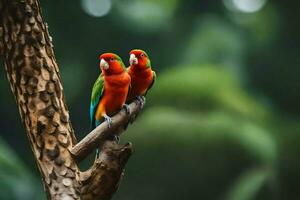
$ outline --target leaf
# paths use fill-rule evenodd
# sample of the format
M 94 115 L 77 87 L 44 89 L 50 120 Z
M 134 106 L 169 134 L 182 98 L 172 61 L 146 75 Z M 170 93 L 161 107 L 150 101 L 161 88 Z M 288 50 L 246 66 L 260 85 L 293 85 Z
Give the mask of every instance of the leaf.
M 245 173 L 240 177 L 238 179 L 234 185 L 233 185 L 228 194 L 226 200 L 249 200 L 256 199 L 257 196 L 259 192 L 266 183 L 271 174 L 271 172 L 269 168 L 258 168 L 250 170 L 249 171 Z

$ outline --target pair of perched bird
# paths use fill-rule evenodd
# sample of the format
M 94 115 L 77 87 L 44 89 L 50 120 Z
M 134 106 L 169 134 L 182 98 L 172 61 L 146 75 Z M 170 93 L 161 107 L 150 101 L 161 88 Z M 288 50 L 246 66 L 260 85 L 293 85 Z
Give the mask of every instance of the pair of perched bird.
M 91 128 L 93 129 L 98 126 L 101 122 L 106 121 L 108 122 L 108 126 L 110 127 L 112 123 L 111 116 L 116 113 L 124 107 L 127 113 L 130 112 L 127 103 L 131 102 L 136 98 L 140 100 L 144 96 L 154 83 L 156 75 L 154 71 L 152 71 L 149 56 L 142 50 L 137 49 L 130 51 L 130 57 L 129 61 L 130 65 L 127 69 L 119 56 L 112 53 L 105 53 L 100 56 L 100 63 L 101 73 L 94 84 L 92 91 L 90 109 Z

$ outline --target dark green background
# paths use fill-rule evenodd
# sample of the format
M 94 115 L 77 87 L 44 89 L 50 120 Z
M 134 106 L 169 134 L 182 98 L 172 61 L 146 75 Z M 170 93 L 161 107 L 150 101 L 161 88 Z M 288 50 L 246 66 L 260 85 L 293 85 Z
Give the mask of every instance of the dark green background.
M 108 14 L 102 17 L 93 17 L 83 10 L 83 4 L 89 0 L 76 1 L 42 1 L 43 16 L 49 25 L 49 30 L 54 42 L 56 58 L 59 64 L 67 102 L 70 111 L 72 123 L 79 139 L 89 132 L 89 101 L 92 84 L 99 74 L 98 55 L 105 52 L 115 52 L 123 58 L 124 63 L 128 64 L 128 52 L 135 47 L 146 50 L 150 56 L 153 68 L 157 73 L 157 81 L 147 97 L 147 105 L 137 120 L 121 138 L 121 142 L 132 141 L 135 151 L 126 168 L 125 176 L 114 200 L 180 200 L 184 199 L 227 200 L 287 200 L 300 198 L 300 118 L 300 83 L 299 79 L 300 43 L 299 3 L 295 1 L 268 1 L 259 11 L 251 13 L 229 9 L 230 0 L 219 1 L 177 0 L 93 0 L 99 4 L 109 1 L 113 4 Z M 4 67 L 0 69 L 0 103 L 1 107 L 0 124 L 0 199 L 44 199 L 40 178 L 12 95 L 6 77 Z

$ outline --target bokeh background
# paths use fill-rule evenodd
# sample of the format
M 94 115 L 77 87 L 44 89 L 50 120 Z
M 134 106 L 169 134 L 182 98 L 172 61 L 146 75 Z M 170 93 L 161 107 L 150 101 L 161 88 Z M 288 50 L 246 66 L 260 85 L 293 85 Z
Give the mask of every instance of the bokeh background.
M 41 1 L 44 19 L 49 23 L 49 30 L 54 42 L 56 57 L 60 67 L 67 102 L 70 110 L 72 122 L 78 138 L 82 138 L 89 130 L 88 110 L 91 87 L 99 74 L 98 55 L 104 52 L 117 52 L 128 65 L 128 52 L 133 48 L 145 49 L 151 57 L 153 68 L 157 73 L 157 81 L 147 97 L 147 105 L 137 120 L 121 138 L 121 142 L 131 141 L 134 145 L 135 151 L 126 168 L 125 176 L 114 200 L 177 200 L 188 199 L 223 200 L 285 200 L 300 199 L 300 80 L 300 44 L 299 1 L 241 0 L 206 1 L 202 0 L 103 0 L 59 1 Z M 2 65 L 0 75 L 0 134 L 0 199 L 7 200 L 45 199 L 39 175 L 12 95 Z

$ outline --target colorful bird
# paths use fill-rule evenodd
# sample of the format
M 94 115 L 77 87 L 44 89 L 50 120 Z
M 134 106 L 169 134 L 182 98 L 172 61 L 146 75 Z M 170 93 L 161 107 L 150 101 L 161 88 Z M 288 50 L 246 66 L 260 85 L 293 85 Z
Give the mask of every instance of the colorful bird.
M 156 74 L 151 68 L 151 63 L 149 57 L 145 51 L 137 49 L 133 49 L 135 50 L 130 51 L 130 57 L 129 61 L 130 65 L 127 70 L 131 78 L 131 87 L 128 95 L 127 102 L 131 102 L 132 101 L 136 98 L 141 102 L 142 95 L 143 96 L 145 96 L 154 83 L 156 78 Z
M 125 107 L 127 113 L 129 113 L 129 107 L 125 103 L 127 97 L 131 79 L 121 59 L 118 55 L 111 53 L 105 53 L 100 56 L 100 63 L 101 73 L 98 78 L 94 84 L 92 91 L 90 107 L 90 112 L 91 128 L 93 129 L 99 125 L 104 120 L 108 122 L 108 126 L 111 127 L 112 121 L 111 116 L 119 111 L 123 107 Z

